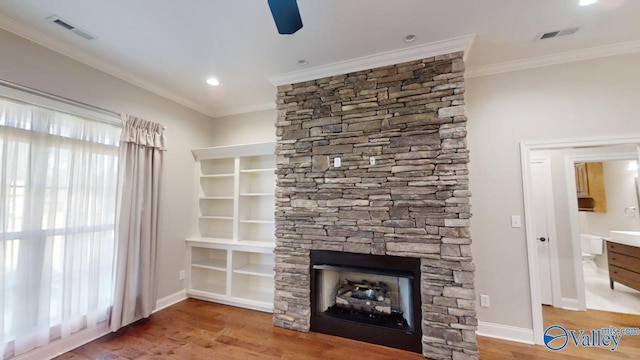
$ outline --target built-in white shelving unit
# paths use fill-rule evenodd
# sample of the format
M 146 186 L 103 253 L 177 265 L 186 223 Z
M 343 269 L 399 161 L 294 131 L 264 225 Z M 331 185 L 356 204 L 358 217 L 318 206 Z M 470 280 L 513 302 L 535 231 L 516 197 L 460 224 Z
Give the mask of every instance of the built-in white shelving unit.
M 198 180 L 200 191 L 198 198 L 198 225 L 200 236 L 187 239 L 187 292 L 190 297 L 269 312 L 273 311 L 274 283 L 274 270 L 275 224 L 274 220 L 275 202 L 275 143 L 256 144 L 205 148 L 192 151 L 198 163 Z

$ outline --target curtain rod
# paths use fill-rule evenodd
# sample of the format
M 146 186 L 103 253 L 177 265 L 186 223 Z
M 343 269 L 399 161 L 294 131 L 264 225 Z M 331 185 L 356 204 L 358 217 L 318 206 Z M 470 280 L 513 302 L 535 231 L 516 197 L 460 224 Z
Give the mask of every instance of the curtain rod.
M 96 106 L 71 99 L 46 92 L 29 87 L 9 81 L 0 78 L 0 85 L 17 90 L 18 90 L 53 100 L 76 106 L 90 110 L 113 116 L 120 119 L 120 113 L 115 112 L 107 109 Z

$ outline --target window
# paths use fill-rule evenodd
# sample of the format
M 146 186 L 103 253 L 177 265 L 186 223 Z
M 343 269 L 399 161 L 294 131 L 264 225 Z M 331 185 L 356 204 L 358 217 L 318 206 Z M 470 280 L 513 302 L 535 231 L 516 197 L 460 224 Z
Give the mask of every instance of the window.
M 94 327 L 107 319 L 112 302 L 118 150 L 120 128 L 86 118 L 52 110 L 0 97 L 0 355 L 11 357 L 83 329 Z

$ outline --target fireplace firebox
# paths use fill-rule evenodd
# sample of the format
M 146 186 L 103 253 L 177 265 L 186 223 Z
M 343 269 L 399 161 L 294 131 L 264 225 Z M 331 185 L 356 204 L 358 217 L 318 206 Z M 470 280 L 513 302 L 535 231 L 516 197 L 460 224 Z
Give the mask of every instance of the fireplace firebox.
M 310 330 L 314 331 L 421 353 L 420 259 L 414 258 L 311 250 L 311 315 Z

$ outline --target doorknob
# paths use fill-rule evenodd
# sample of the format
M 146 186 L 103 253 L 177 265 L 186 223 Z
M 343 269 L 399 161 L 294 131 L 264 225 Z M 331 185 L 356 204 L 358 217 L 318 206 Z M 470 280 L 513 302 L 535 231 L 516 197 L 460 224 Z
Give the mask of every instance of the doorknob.
M 544 237 L 541 237 L 537 239 L 542 242 L 544 242 L 548 240 Z

